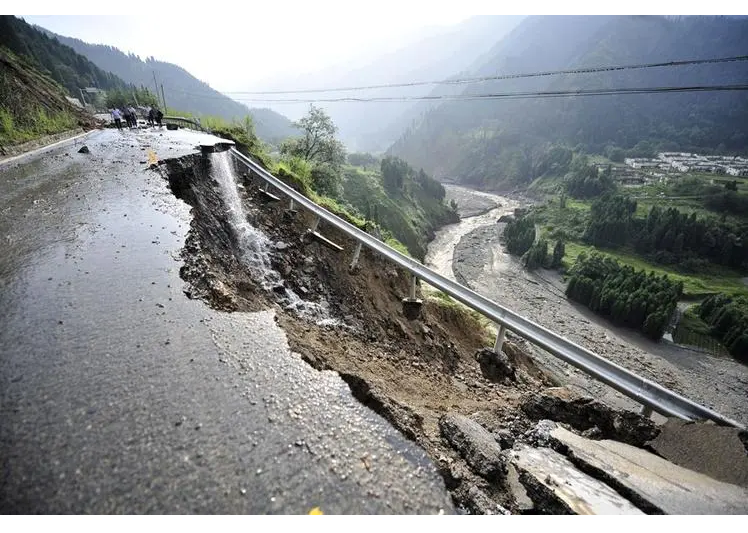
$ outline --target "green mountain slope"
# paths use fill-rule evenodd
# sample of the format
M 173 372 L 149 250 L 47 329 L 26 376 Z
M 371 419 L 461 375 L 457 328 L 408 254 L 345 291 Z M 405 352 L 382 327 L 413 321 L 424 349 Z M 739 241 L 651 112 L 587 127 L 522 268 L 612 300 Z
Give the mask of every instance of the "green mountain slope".
M 274 142 L 294 134 L 295 130 L 289 120 L 282 115 L 268 109 L 251 109 L 213 89 L 207 84 L 197 79 L 180 66 L 156 60 L 152 56 L 143 60 L 133 54 L 126 54 L 113 46 L 90 44 L 75 38 L 62 36 L 43 30 L 86 57 L 100 68 L 116 74 L 129 83 L 154 88 L 154 72 L 159 84 L 163 84 L 167 103 L 170 108 L 186 111 L 198 115 L 207 115 L 218 116 L 227 120 L 240 119 L 249 114 L 253 117 L 257 134 L 266 141 Z
M 50 77 L 65 88 L 73 98 L 79 96 L 79 88 L 92 86 L 107 90 L 127 88 L 127 84 L 117 76 L 100 68 L 68 46 L 61 44 L 58 40 L 47 35 L 17 17 L 2 14 L 0 18 L 0 44 L 18 56 L 22 57 L 34 68 Z
M 65 89 L 48 76 L 41 73 L 27 60 L 0 46 L 0 155 L 6 155 L 5 147 L 30 140 L 48 134 L 53 134 L 80 127 L 95 127 L 94 119 L 81 109 L 73 105 L 67 100 Z
M 741 92 L 578 97 L 549 99 L 447 102 L 424 114 L 391 148 L 390 152 L 438 176 L 449 176 L 473 185 L 495 188 L 520 187 L 532 180 L 536 160 L 553 142 L 594 152 L 601 152 L 610 145 L 629 149 L 641 141 L 650 141 L 653 146 L 667 149 L 745 151 L 748 145 L 748 94 Z M 528 17 L 492 50 L 486 63 L 470 74 L 478 76 L 567 69 L 579 67 L 630 64 L 734 56 L 748 54 L 748 20 L 728 17 L 574 17 Z M 585 89 L 608 87 L 642 87 L 744 83 L 748 77 L 748 63 L 723 64 L 494 81 L 474 85 L 464 90 L 465 95 L 501 92 Z

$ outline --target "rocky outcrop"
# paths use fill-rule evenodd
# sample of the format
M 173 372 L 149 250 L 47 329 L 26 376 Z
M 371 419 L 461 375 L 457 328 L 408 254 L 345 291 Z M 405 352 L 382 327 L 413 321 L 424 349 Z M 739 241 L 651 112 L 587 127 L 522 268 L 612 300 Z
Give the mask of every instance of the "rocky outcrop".
M 550 388 L 541 393 L 535 393 L 526 397 L 521 404 L 522 411 L 528 416 L 535 419 L 547 419 L 568 424 L 579 431 L 590 431 L 589 436 L 612 439 L 636 446 L 641 447 L 657 436 L 659 431 L 653 420 L 630 411 L 616 410 L 601 402 L 589 397 L 578 396 L 565 388 Z

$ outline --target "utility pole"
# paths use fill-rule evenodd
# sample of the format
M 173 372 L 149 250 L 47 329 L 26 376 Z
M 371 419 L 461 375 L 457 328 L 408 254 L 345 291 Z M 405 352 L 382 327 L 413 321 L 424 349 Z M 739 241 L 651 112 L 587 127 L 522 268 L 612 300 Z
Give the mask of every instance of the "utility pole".
M 167 114 L 167 107 L 165 97 L 163 84 L 161 84 L 161 88 L 162 98 L 164 106 L 164 114 Z
M 156 78 L 155 71 L 152 71 L 154 80 L 155 91 L 155 95 L 158 102 L 158 92 L 159 94 L 158 85 Z

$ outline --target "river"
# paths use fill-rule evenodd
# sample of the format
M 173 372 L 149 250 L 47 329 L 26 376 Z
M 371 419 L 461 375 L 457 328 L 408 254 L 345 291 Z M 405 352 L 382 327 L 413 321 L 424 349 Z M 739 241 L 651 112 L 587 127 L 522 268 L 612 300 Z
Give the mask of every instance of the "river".
M 541 269 L 533 274 L 524 270 L 517 259 L 507 254 L 499 240 L 497 221 L 503 214 L 510 214 L 523 203 L 518 200 L 446 184 L 447 201 L 456 200 L 462 221 L 440 229 L 429 246 L 425 261 L 427 265 L 453 280 L 458 279 L 477 292 L 525 316 L 610 360 L 737 420 L 748 423 L 748 368 L 732 360 L 694 352 L 663 341 L 654 343 L 633 330 L 617 327 L 583 307 L 567 300 L 563 292 L 564 285 L 557 273 Z M 619 407 L 638 409 L 636 404 L 608 387 L 589 378 L 583 373 L 528 344 L 539 362 L 572 387 Z

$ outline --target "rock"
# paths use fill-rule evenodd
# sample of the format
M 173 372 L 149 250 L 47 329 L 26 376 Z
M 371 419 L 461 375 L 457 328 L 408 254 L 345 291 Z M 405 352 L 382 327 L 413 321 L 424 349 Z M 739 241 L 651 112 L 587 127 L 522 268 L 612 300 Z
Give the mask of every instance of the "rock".
M 502 481 L 506 471 L 504 458 L 501 454 L 501 449 L 489 432 L 478 423 L 462 415 L 455 413 L 449 413 L 440 419 L 439 424 L 441 435 L 460 454 L 476 473 L 491 481 Z
M 550 437 L 551 431 L 557 427 L 556 423 L 550 420 L 540 420 L 535 427 L 526 432 L 523 436 L 525 440 L 538 446 L 542 446 L 545 447 L 550 445 Z
M 285 293 L 285 287 L 282 283 L 278 283 L 272 287 L 272 291 L 276 293 L 281 294 Z
M 640 510 L 610 487 L 580 471 L 568 460 L 549 448 L 535 448 L 525 445 L 519 445 L 518 449 L 513 450 L 510 455 L 510 461 L 519 473 L 519 479 L 536 508 L 550 514 L 570 514 L 591 515 L 614 514 L 643 515 Z
M 464 503 L 473 514 L 488 515 L 510 515 L 511 513 L 503 507 L 492 500 L 484 491 L 473 485 L 468 489 Z
M 514 506 L 520 514 L 527 514 L 532 512 L 536 509 L 533 500 L 528 496 L 527 492 L 519 478 L 519 473 L 516 468 L 511 462 L 512 451 L 503 452 L 507 458 L 507 475 L 505 483 L 507 489 L 514 501 Z
M 603 403 L 592 398 L 578 395 L 565 388 L 549 388 L 543 392 L 530 395 L 521 404 L 522 411 L 530 417 L 536 419 L 548 419 L 568 424 L 580 431 L 585 431 L 597 427 L 600 432 L 599 437 L 615 439 L 632 445 L 641 447 L 657 436 L 659 430 L 652 420 L 631 411 L 615 410 Z
M 660 429 L 660 434 L 647 445 L 661 456 L 678 465 L 701 473 L 727 483 L 748 487 L 748 452 L 740 438 L 741 432 L 738 428 L 719 426 L 709 422 L 688 422 L 676 419 L 669 419 Z
M 601 430 L 597 427 L 596 426 L 582 432 L 581 435 L 586 438 L 594 440 L 602 438 L 602 434 Z
M 509 361 L 507 357 L 503 352 L 497 353 L 488 348 L 484 348 L 476 352 L 474 357 L 479 364 L 483 375 L 487 380 L 494 382 L 500 382 L 506 379 L 515 380 L 515 370 Z
M 503 429 L 497 431 L 493 433 L 494 438 L 503 450 L 509 449 L 513 447 L 515 442 L 515 438 L 509 430 Z
M 282 241 L 280 241 L 274 244 L 275 249 L 281 251 L 285 250 L 290 247 L 289 246 L 288 244 Z
M 86 146 L 88 145 L 83 145 L 78 151 L 78 153 L 82 153 L 86 154 L 90 153 L 90 149 Z

